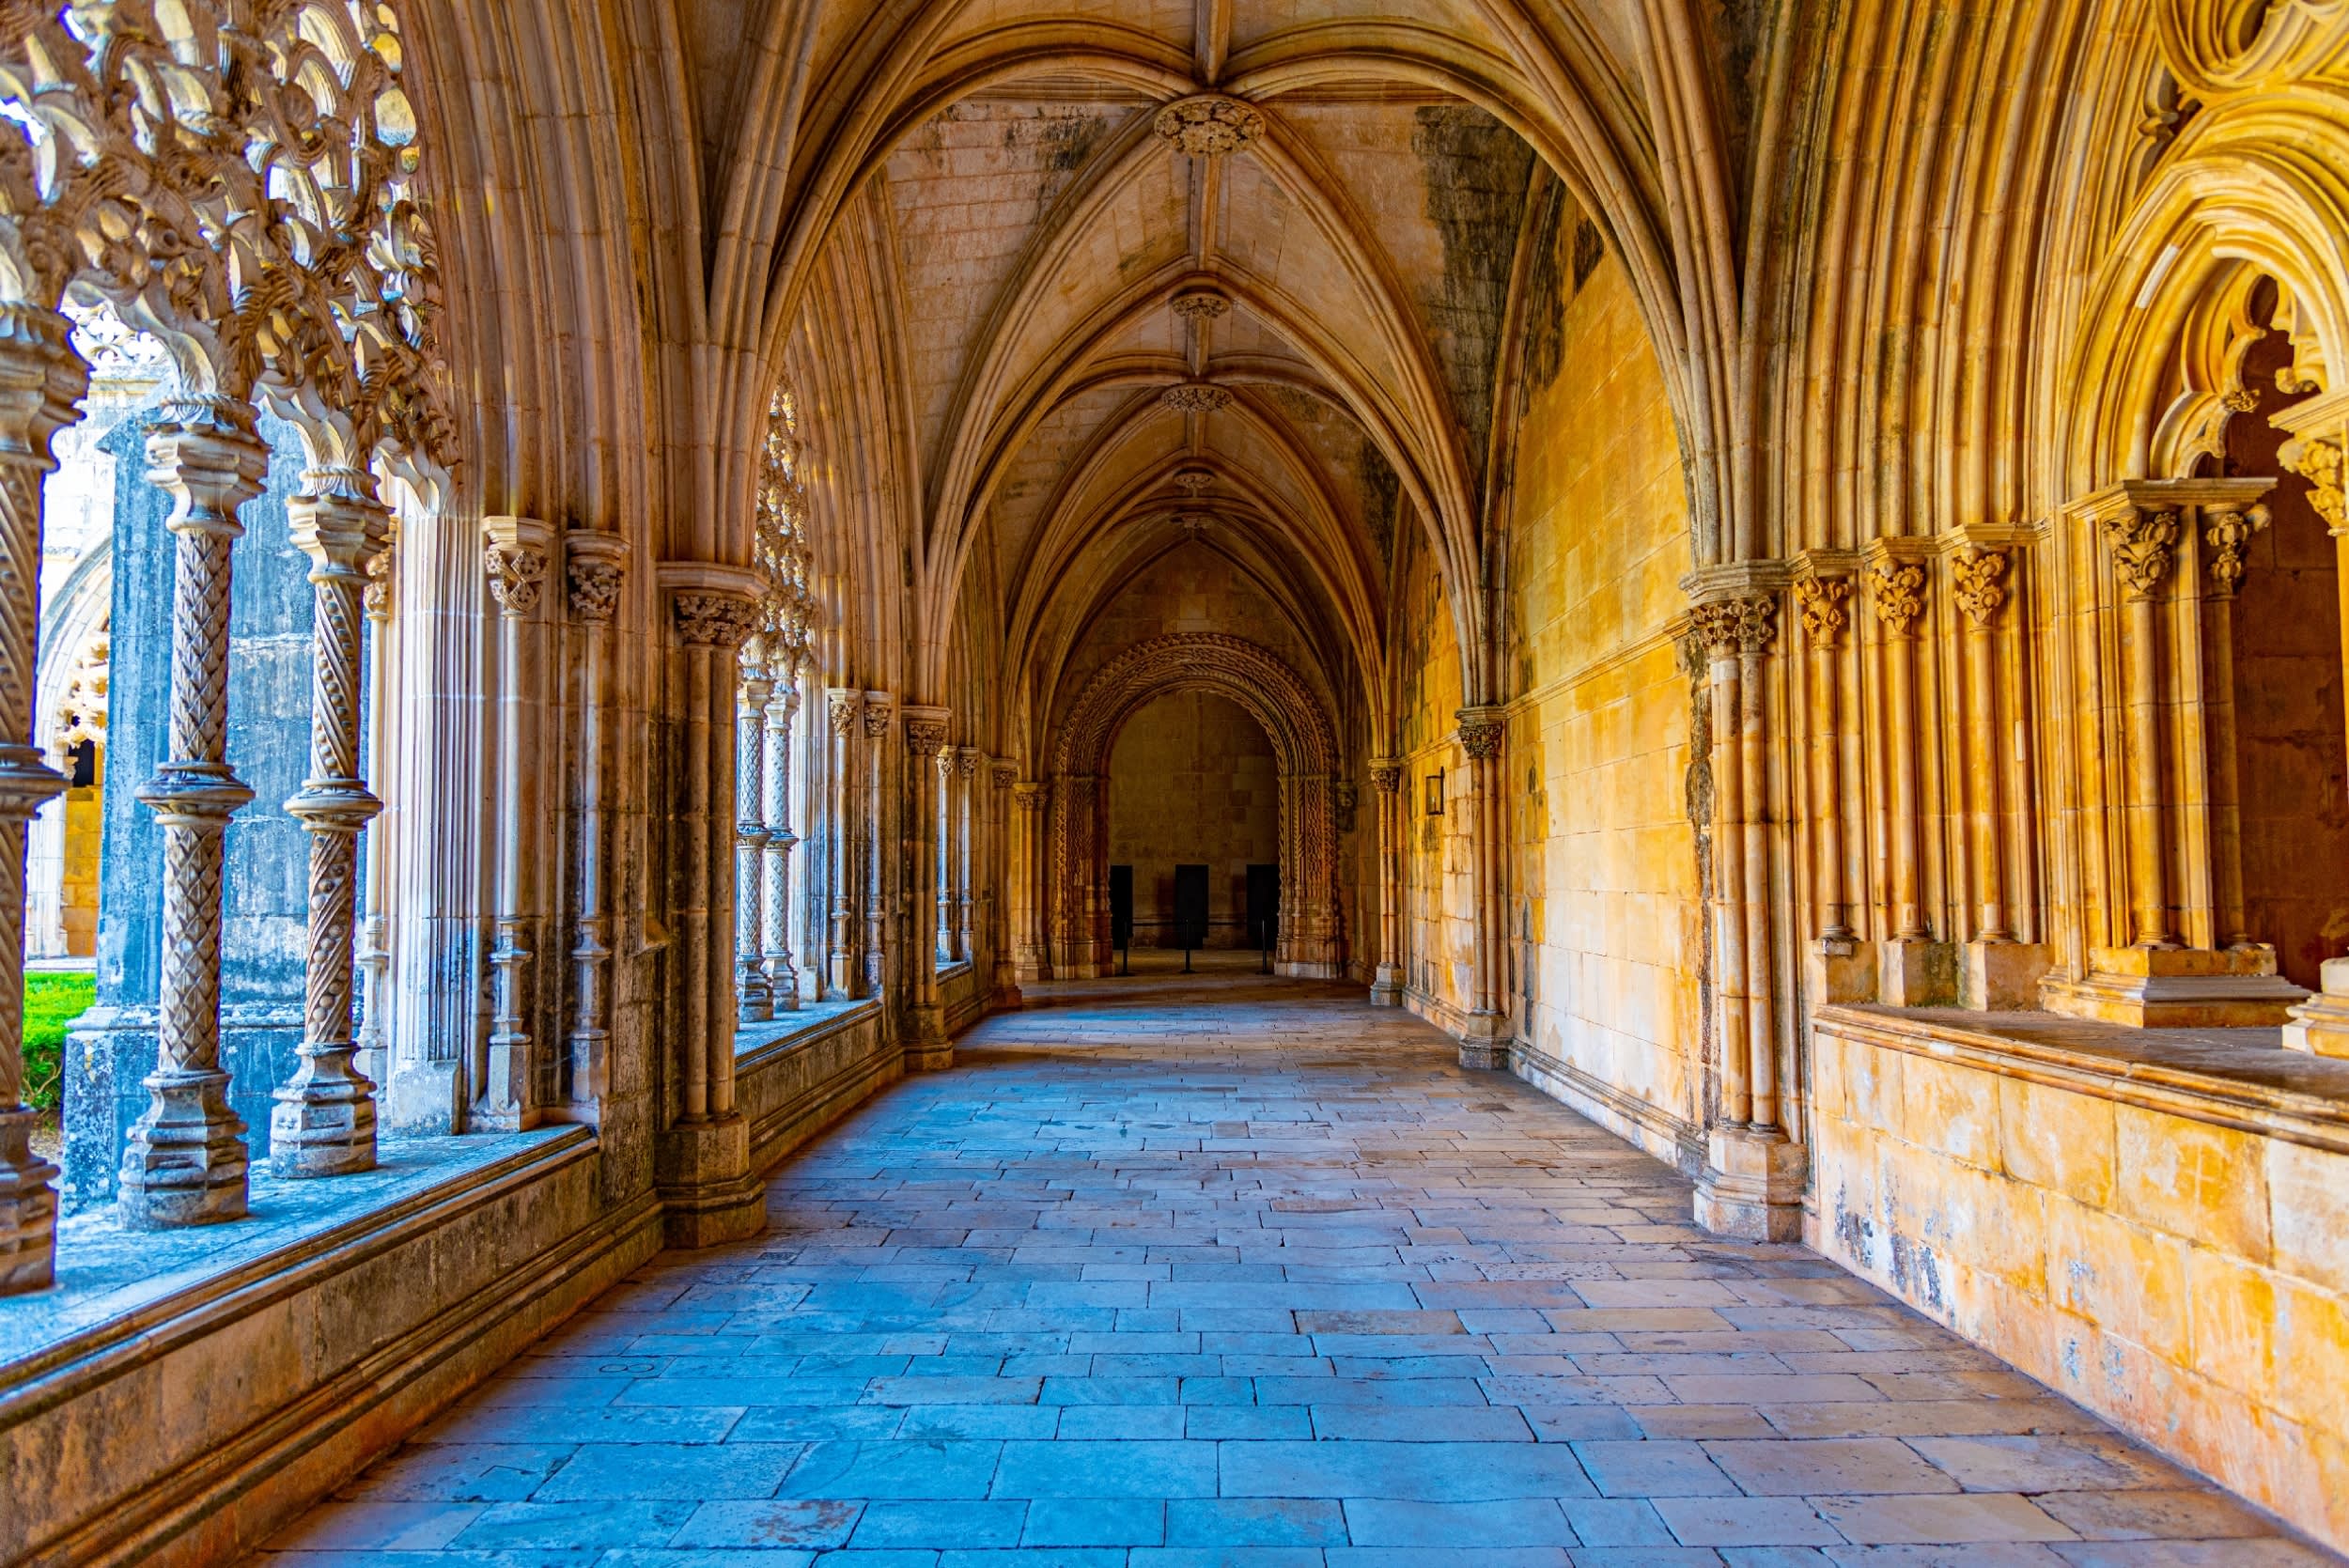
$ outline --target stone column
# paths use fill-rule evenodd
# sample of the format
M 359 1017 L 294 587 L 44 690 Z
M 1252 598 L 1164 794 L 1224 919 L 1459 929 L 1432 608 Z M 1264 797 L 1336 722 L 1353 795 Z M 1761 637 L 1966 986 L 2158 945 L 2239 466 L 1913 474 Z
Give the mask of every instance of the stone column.
M 272 1170 L 281 1177 L 332 1175 L 372 1169 L 376 1163 L 376 1110 L 371 1084 L 353 1063 L 352 998 L 358 834 L 381 808 L 358 773 L 361 712 L 362 597 L 366 585 L 366 563 L 382 549 L 391 533 L 388 510 L 375 498 L 369 474 L 349 467 L 306 471 L 303 493 L 288 501 L 291 540 L 313 561 L 314 615 L 310 775 L 286 807 L 309 831 L 307 955 L 303 1038 L 294 1077 L 277 1090 L 271 1118 L 270 1154 Z
M 138 798 L 156 811 L 163 831 L 163 922 L 157 1070 L 145 1080 L 151 1103 L 127 1135 L 117 1202 L 123 1224 L 136 1229 L 234 1219 L 246 1213 L 248 1175 L 243 1125 L 226 1104 L 227 1077 L 218 1060 L 223 835 L 230 816 L 253 798 L 226 762 L 232 543 L 243 532 L 236 508 L 261 492 L 268 464 L 248 404 L 213 393 L 173 398 L 148 437 L 149 477 L 175 500 L 168 526 L 176 536 L 169 756 Z
M 578 1108 L 599 1107 L 610 1087 L 610 923 L 605 902 L 605 724 L 614 623 L 624 585 L 629 542 L 620 534 L 573 529 L 566 533 L 571 614 L 580 627 L 583 665 L 577 736 L 579 777 L 577 866 L 574 893 L 574 939 L 570 955 L 573 976 L 574 1009 L 569 1039 L 572 1104 Z
M 1473 1006 L 1458 1052 L 1460 1066 L 1477 1069 L 1505 1068 L 1508 1063 L 1508 1021 L 1502 1005 L 1501 962 L 1505 928 L 1501 913 L 1504 818 L 1500 758 L 1505 735 L 1505 711 L 1497 706 L 1460 708 L 1458 715 L 1460 743 L 1470 761 L 1471 823 L 1472 942 Z
M 831 750 L 828 771 L 831 793 L 826 856 L 830 883 L 828 959 L 830 990 L 837 998 L 856 997 L 863 970 L 853 945 L 859 926 L 855 908 L 855 846 L 862 834 L 855 827 L 861 797 L 853 767 L 855 739 L 862 727 L 863 691 L 846 688 L 830 688 L 826 694 Z
M 1869 601 L 1879 629 L 1878 645 L 1888 714 L 1883 745 L 1888 777 L 1882 835 L 1890 860 L 1890 935 L 1878 944 L 1878 1000 L 1894 1007 L 1941 1004 L 1954 1000 L 1955 979 L 1952 952 L 1935 938 L 1921 898 L 1922 825 L 1919 774 L 1921 764 L 1916 694 L 1917 665 L 1928 580 L 1923 565 L 1892 552 L 1887 540 L 1872 548 Z
M 992 989 L 996 1007 L 1007 1009 L 1021 1007 L 1025 1001 L 1019 987 L 1019 963 L 1012 938 L 1013 887 L 1018 876 L 1019 849 L 1013 808 L 1019 770 L 1011 760 L 998 758 L 990 766 L 992 822 L 988 877 L 990 946 L 993 961 Z
M 390 889 L 392 859 L 384 844 L 385 830 L 378 826 L 363 841 L 365 905 L 355 957 L 360 984 L 360 1018 L 354 1060 L 360 1072 L 377 1085 L 379 1117 L 383 1113 L 392 1061 L 389 1047 Z M 372 768 L 381 775 L 392 731 L 390 716 L 397 699 L 389 641 L 393 637 L 397 523 L 394 539 L 368 560 L 362 605 L 370 629 L 366 642 L 370 666 L 366 721 L 368 729 L 367 751 Z
M 1370 776 L 1377 798 L 1375 841 L 1379 903 L 1377 960 L 1369 1000 L 1373 1005 L 1400 1006 L 1403 997 L 1403 982 L 1399 962 L 1401 820 L 1400 784 L 1405 765 L 1404 759 L 1384 756 L 1372 759 Z
M 886 742 L 891 731 L 894 700 L 889 692 L 867 691 L 863 695 L 865 828 L 861 837 L 863 858 L 864 919 L 863 976 L 866 995 L 879 996 L 884 992 L 889 946 L 888 923 L 895 904 L 894 858 L 888 853 L 887 751 Z
M 954 836 L 949 863 L 955 899 L 951 955 L 957 961 L 974 960 L 976 944 L 972 924 L 973 907 L 972 866 L 977 844 L 981 836 L 974 793 L 974 781 L 983 754 L 976 746 L 963 746 L 955 752 L 956 777 L 951 821 Z
M 735 986 L 739 1022 L 771 1020 L 775 1008 L 764 961 L 766 877 L 764 862 L 772 830 L 766 818 L 768 765 L 766 710 L 775 687 L 762 664 L 745 662 L 737 686 L 736 730 L 736 857 Z
M 1709 657 L 1714 734 L 1711 767 L 1715 795 L 1715 946 L 1719 1093 L 1718 1116 L 1707 1128 L 1705 1162 L 1694 1194 L 1693 1218 L 1709 1231 L 1754 1239 L 1788 1240 L 1800 1234 L 1801 1153 L 1780 1125 L 1771 933 L 1766 760 L 1769 657 L 1775 643 L 1778 602 L 1773 592 L 1744 592 L 1698 605 L 1695 624 Z
M 1859 941 L 1852 924 L 1844 830 L 1843 752 L 1846 731 L 1840 641 L 1848 625 L 1853 584 L 1848 577 L 1826 575 L 1806 561 L 1795 586 L 1809 654 L 1810 805 L 1814 836 L 1812 890 L 1815 939 L 1805 949 L 1806 989 L 1814 1004 L 1874 1001 L 1876 990 L 1874 949 Z
M 945 746 L 950 711 L 938 706 L 909 704 L 903 710 L 907 767 L 910 859 L 914 878 L 910 899 L 917 921 L 934 909 L 940 924 L 938 939 L 927 941 L 911 933 L 910 950 L 911 1004 L 906 1058 L 908 1071 L 931 1070 L 951 1065 L 952 1047 L 945 1032 L 937 975 L 948 921 L 946 899 L 941 888 L 941 802 L 953 775 L 953 753 Z
M 2150 510 L 2130 506 L 2106 520 L 2105 534 L 2123 592 L 2123 660 L 2125 749 L 2123 814 L 2132 917 L 2132 946 L 2164 949 L 2177 945 L 2169 916 L 2162 820 L 2161 696 L 2158 643 L 2158 598 L 2172 567 L 2181 527 L 2177 510 Z
M 684 1011 L 684 1121 L 720 1121 L 733 1115 L 733 1007 L 722 1005 L 738 973 L 732 955 L 717 944 L 730 927 L 734 898 L 718 876 L 737 833 L 737 814 L 716 797 L 721 779 L 733 776 L 732 743 L 737 705 L 730 676 L 737 650 L 752 630 L 755 609 L 748 594 L 682 586 L 692 566 L 679 563 L 673 609 L 684 663 L 685 795 L 679 817 L 683 884 L 678 908 Z
M 25 845 L 28 825 L 42 804 L 64 791 L 66 780 L 47 765 L 34 736 L 43 481 L 55 465 L 51 440 L 78 416 L 74 405 L 86 387 L 86 370 L 67 344 L 68 324 L 55 313 L 22 304 L 0 305 L 0 1296 L 44 1288 L 54 1281 L 56 1168 L 32 1152 L 28 1139 L 37 1114 L 23 1102 L 23 1027 Z
M 468 1125 L 474 1130 L 519 1130 L 537 1124 L 535 942 L 530 897 L 537 874 L 531 846 L 538 815 L 541 752 L 537 743 L 541 675 L 540 613 L 552 528 L 543 521 L 511 515 L 484 519 L 485 558 L 492 596 L 499 607 L 496 792 L 497 903 L 490 964 L 494 980 L 494 1013 L 485 1059 L 474 1083 Z
M 1015 975 L 1019 983 L 1042 982 L 1052 978 L 1047 942 L 1048 904 L 1046 828 L 1050 792 L 1048 784 L 1034 780 L 1015 782 L 1012 791 L 1015 813 L 1019 901 L 1018 911 L 1019 936 L 1015 956 Z
M 772 1009 L 779 1012 L 798 1011 L 801 1006 L 799 975 L 790 943 L 790 855 L 800 839 L 790 826 L 794 727 L 801 705 L 797 667 L 786 664 L 764 710 L 766 753 L 764 817 L 768 831 L 763 852 L 763 962 Z

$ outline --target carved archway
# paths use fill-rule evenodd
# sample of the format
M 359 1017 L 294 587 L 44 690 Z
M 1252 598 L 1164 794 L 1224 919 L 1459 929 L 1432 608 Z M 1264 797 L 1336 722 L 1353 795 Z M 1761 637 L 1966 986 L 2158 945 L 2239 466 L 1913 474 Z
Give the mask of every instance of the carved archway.
M 1050 885 L 1061 974 L 1084 979 L 1105 972 L 1111 960 L 1105 781 L 1111 750 L 1128 717 L 1162 695 L 1190 691 L 1206 691 L 1236 703 L 1255 719 L 1270 739 L 1281 777 L 1280 851 L 1283 869 L 1277 963 L 1282 973 L 1332 978 L 1344 974 L 1345 936 L 1338 900 L 1337 839 L 1333 786 L 1341 774 L 1341 760 L 1325 706 L 1307 681 L 1285 662 L 1258 644 L 1224 634 L 1165 635 L 1135 644 L 1097 672 L 1073 703 L 1052 749 Z

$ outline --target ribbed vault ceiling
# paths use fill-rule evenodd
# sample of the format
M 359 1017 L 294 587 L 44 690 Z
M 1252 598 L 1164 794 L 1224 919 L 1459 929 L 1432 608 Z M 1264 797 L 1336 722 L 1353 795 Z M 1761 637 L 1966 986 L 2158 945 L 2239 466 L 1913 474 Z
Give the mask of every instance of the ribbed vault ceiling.
M 842 213 L 863 202 L 888 258 L 876 312 L 894 340 L 923 524 L 926 578 L 999 584 L 998 614 L 1015 662 L 1029 660 L 1173 544 L 1194 537 L 1224 551 L 1295 608 L 1307 637 L 1376 671 L 1398 533 L 1422 529 L 1451 582 L 1481 530 L 1513 273 L 1529 211 L 1539 211 L 1549 165 L 1511 125 L 1455 91 L 1459 80 L 1506 80 L 1522 7 L 1358 0 L 1120 0 L 1066 9 L 1003 1 L 940 8 L 917 55 L 895 60 L 893 105 L 826 108 L 826 93 L 881 74 L 855 6 L 825 8 L 811 117 L 845 147 L 855 117 L 874 126 Z M 1621 100 L 1636 24 L 1626 7 L 1548 8 L 1544 27 L 1569 36 L 1591 98 Z M 1198 156 L 1164 132 L 1166 109 L 1229 93 L 1252 133 L 1229 150 Z

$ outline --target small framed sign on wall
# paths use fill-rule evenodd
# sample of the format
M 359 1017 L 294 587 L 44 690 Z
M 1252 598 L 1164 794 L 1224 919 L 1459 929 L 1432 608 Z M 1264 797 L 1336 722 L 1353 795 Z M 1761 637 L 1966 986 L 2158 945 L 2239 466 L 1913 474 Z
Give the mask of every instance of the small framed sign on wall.
M 1444 814 L 1444 774 L 1439 770 L 1426 776 L 1424 789 L 1425 815 L 1440 815 Z

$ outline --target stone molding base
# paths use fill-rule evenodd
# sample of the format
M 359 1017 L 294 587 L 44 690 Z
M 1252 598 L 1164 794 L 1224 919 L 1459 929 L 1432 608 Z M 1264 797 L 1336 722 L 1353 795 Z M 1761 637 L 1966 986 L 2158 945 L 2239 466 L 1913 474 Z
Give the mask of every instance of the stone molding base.
M 1657 1105 L 1599 1079 L 1571 1062 L 1551 1056 L 1520 1039 L 1513 1051 L 1512 1067 L 1516 1076 L 1693 1180 L 1705 1163 L 1703 1132 Z
M 2224 950 L 2131 947 L 2091 949 L 2090 973 L 2077 980 L 2051 975 L 2041 986 L 2046 1009 L 2073 1017 L 2139 1028 L 2262 1028 L 2286 1025 L 2294 1007 L 2310 1000 L 2310 993 L 2279 975 L 2273 948 L 2255 946 Z

